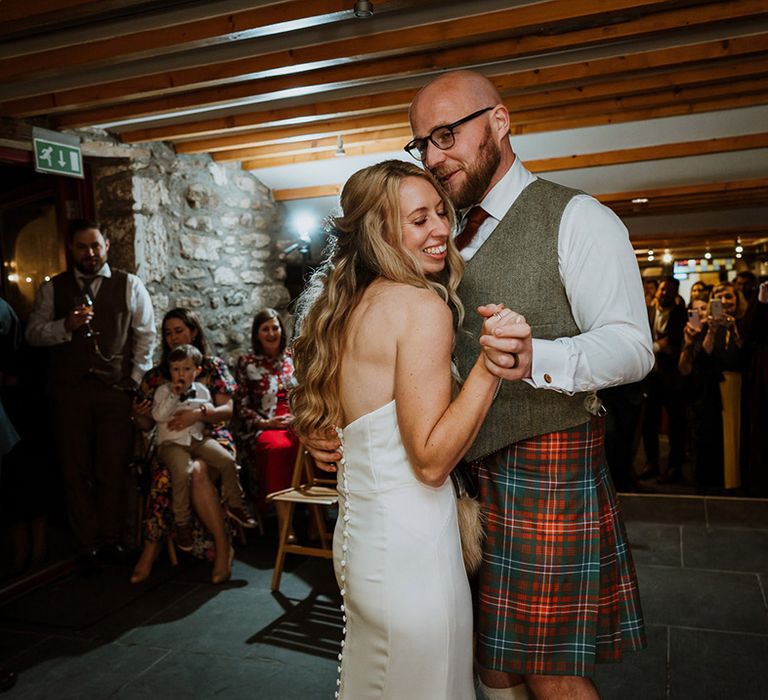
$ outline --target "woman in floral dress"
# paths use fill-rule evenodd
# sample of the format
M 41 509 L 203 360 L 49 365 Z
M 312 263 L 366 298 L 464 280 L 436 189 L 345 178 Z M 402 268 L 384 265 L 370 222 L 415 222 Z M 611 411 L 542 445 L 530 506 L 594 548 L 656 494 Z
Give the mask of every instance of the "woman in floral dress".
M 252 327 L 252 353 L 241 356 L 238 361 L 236 371 L 237 386 L 236 407 L 241 426 L 238 439 L 250 480 L 258 495 L 258 502 L 263 509 L 265 495 L 290 486 L 293 467 L 298 449 L 298 440 L 289 427 L 293 419 L 288 401 L 288 394 L 294 383 L 294 368 L 290 351 L 286 349 L 287 339 L 281 319 L 274 309 L 267 308 L 256 314 Z M 287 514 L 287 503 L 275 502 L 279 526 L 281 527 Z M 289 541 L 296 540 L 291 532 Z
M 237 385 L 223 360 L 207 354 L 207 345 L 202 325 L 194 312 L 184 308 L 176 308 L 167 312 L 162 323 L 162 354 L 160 363 L 145 374 L 141 387 L 144 400 L 134 402 L 134 419 L 139 428 L 150 430 L 153 424 L 150 413 L 155 390 L 168 380 L 167 367 L 167 355 L 172 348 L 185 344 L 193 344 L 203 353 L 202 371 L 196 380 L 208 387 L 216 408 L 208 413 L 205 419 L 210 435 L 234 455 L 235 447 L 233 438 L 227 426 L 233 411 L 233 396 Z M 232 548 L 219 493 L 214 483 L 215 475 L 204 462 L 197 460 L 191 475 L 191 498 L 193 509 L 193 555 L 213 562 L 212 582 L 220 583 L 228 579 L 231 572 Z M 170 475 L 165 465 L 154 459 L 144 522 L 145 536 L 144 549 L 131 577 L 132 583 L 139 583 L 149 576 L 164 537 L 173 531 Z

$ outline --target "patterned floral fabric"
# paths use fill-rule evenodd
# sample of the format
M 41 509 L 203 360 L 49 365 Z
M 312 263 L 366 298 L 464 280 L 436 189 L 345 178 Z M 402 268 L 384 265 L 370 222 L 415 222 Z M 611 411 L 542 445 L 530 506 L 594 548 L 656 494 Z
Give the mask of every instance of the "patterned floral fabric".
M 173 525 L 170 473 L 155 455 L 152 460 L 150 489 L 147 497 L 144 526 L 146 540 L 154 542 L 158 541 L 171 532 Z M 204 357 L 202 367 L 202 371 L 197 380 L 206 386 L 214 398 L 219 394 L 234 396 L 237 386 L 224 361 L 216 357 Z M 192 553 L 196 557 L 212 561 L 215 553 L 212 538 L 195 516 L 193 510 L 193 521 L 194 543 Z M 160 366 L 155 366 L 147 372 L 142 381 L 141 390 L 149 400 L 153 399 L 156 389 L 168 380 L 163 374 Z M 234 455 L 236 455 L 235 443 L 226 422 L 209 425 L 209 434 Z M 151 434 L 151 440 L 154 441 L 154 429 Z
M 239 421 L 238 444 L 242 454 L 242 461 L 248 475 L 252 496 L 258 496 L 261 506 L 265 493 L 288 485 L 280 485 L 284 480 L 266 479 L 265 470 L 285 472 L 289 481 L 298 441 L 289 430 L 259 430 L 258 422 L 290 413 L 288 397 L 291 388 L 295 385 L 294 368 L 291 352 L 287 350 L 273 359 L 263 355 L 245 354 L 239 358 L 236 369 L 237 392 L 235 398 L 235 408 Z M 279 449 L 271 438 L 282 438 L 283 448 Z M 277 450 L 282 454 L 265 454 Z

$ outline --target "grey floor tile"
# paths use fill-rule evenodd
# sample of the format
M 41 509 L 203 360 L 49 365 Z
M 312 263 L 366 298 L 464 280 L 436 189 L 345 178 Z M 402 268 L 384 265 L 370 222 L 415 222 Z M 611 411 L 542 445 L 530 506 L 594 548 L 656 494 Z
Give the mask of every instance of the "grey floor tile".
M 705 511 L 704 498 L 650 495 L 622 495 L 619 499 L 620 506 L 625 522 L 651 522 L 673 524 L 696 524 L 705 525 Z
M 648 564 L 670 566 L 681 566 L 681 547 L 680 526 L 664 524 L 633 521 L 629 521 L 625 523 L 633 558 L 636 564 Z
M 768 617 L 757 575 L 744 573 L 726 573 L 641 565 L 637 567 L 642 605 L 646 623 L 730 631 L 768 634 Z
M 726 698 L 737 698 L 741 700 L 763 700 L 768 697 L 768 636 L 747 635 L 707 631 L 672 628 L 670 642 L 670 700 L 722 700 Z
M 706 528 L 683 526 L 683 559 L 685 567 L 738 571 L 763 572 L 768 573 L 768 530 L 757 530 L 722 528 Z
M 620 664 L 600 664 L 596 665 L 595 682 L 603 700 L 640 700 L 663 699 L 665 695 L 667 647 L 668 632 L 666 627 L 650 625 L 646 627 L 648 647 L 644 650 L 627 654 Z
M 764 529 L 768 530 L 768 499 L 757 500 L 751 499 L 725 498 L 706 498 L 706 506 L 709 526 L 742 527 Z
M 61 698 L 76 698 L 89 699 L 110 697 L 129 679 L 138 676 L 166 654 L 165 650 L 126 646 L 111 643 L 100 645 L 87 640 L 49 638 L 44 642 L 15 658 L 15 667 L 19 673 L 17 685 L 6 697 L 35 700 Z
M 257 698 L 268 700 L 282 698 L 282 695 L 270 695 L 264 691 L 271 678 L 279 669 L 275 664 L 211 655 L 186 652 L 174 652 L 141 675 L 127 682 L 113 697 L 123 700 L 145 700 L 163 697 L 200 700 L 219 697 L 229 700 L 253 700 Z
M 258 640 L 257 634 L 286 613 L 287 609 L 292 608 L 309 597 L 322 594 L 322 588 L 313 589 L 304 577 L 289 573 L 284 577 L 280 596 L 272 596 L 268 584 L 252 585 L 249 580 L 250 573 L 244 563 L 234 573 L 232 581 L 222 586 L 200 585 L 179 601 L 168 606 L 146 623 L 123 636 L 123 641 L 142 645 L 157 646 L 198 653 L 227 654 L 238 657 L 244 657 Z M 325 573 L 328 580 L 333 574 L 329 571 Z

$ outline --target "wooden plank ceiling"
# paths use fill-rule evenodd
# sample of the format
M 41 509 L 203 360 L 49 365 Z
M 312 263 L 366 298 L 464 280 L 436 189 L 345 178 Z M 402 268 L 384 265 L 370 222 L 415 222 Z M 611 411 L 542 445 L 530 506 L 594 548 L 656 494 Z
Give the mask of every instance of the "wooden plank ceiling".
M 626 122 L 768 104 L 768 0 L 697 1 L 609 0 L 476 0 L 472 2 L 375 0 L 373 17 L 355 18 L 352 0 L 291 0 L 280 2 L 243 0 L 37 0 L 30 2 L 0 2 L 0 114 L 57 129 L 99 127 L 132 144 L 160 140 L 172 142 L 179 153 L 210 153 L 215 160 L 239 160 L 248 170 L 334 159 L 341 136 L 346 154 L 375 154 L 399 149 L 409 139 L 407 105 L 419 87 L 440 71 L 470 66 L 493 79 L 511 112 L 513 135 Z M 623 216 L 768 206 L 768 179 L 710 182 L 649 192 L 603 192 L 599 196 Z M 529 161 L 531 169 L 542 172 L 741 151 L 747 157 L 768 153 L 768 125 L 759 133 Z M 733 249 L 733 230 L 709 229 L 678 236 L 681 245 L 690 238 L 706 236 L 712 250 Z M 675 232 L 637 238 L 637 246 L 664 247 L 677 240 Z M 768 235 L 768 227 L 741 233 L 744 246 L 760 245 Z M 291 199 L 318 191 L 276 192 L 278 198 Z

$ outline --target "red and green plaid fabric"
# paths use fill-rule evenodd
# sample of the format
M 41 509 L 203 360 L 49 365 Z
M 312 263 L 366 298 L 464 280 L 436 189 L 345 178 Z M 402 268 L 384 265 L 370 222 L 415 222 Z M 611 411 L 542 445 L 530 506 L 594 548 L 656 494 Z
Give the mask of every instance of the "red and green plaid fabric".
M 579 427 L 518 442 L 477 462 L 481 501 L 487 516 L 487 539 L 478 583 L 477 660 L 485 668 L 521 674 L 592 676 L 595 662 L 619 662 L 626 651 L 645 648 L 645 635 L 635 571 L 604 455 L 603 419 L 596 419 Z

